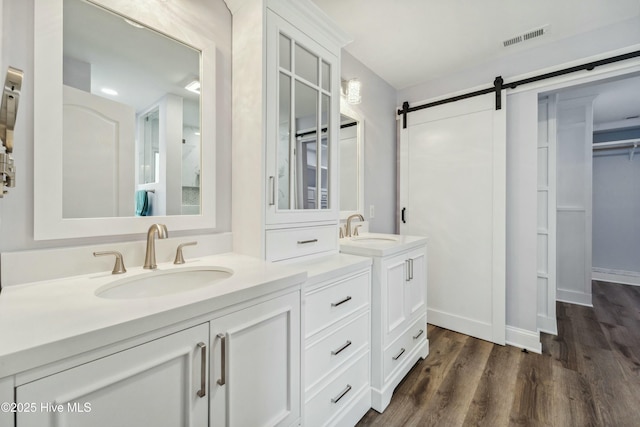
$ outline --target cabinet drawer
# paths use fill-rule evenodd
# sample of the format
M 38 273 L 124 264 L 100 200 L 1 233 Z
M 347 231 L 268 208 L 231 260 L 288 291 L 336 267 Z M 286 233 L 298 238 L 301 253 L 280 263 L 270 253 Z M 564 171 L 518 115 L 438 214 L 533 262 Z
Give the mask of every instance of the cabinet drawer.
M 396 368 L 402 365 L 413 350 L 417 344 L 424 342 L 427 330 L 426 325 L 426 316 L 422 316 L 419 320 L 415 322 L 395 341 L 384 351 L 383 363 L 384 367 L 384 379 L 386 381 Z
M 369 339 L 369 313 L 365 311 L 362 315 L 336 330 L 321 340 L 313 344 L 306 349 L 305 388 L 307 390 L 317 383 L 321 378 L 346 362 L 354 354 L 364 347 L 368 347 Z
M 337 229 L 336 225 L 288 229 L 266 230 L 266 253 L 269 261 L 277 261 L 334 250 L 337 250 Z
M 329 286 L 315 291 L 310 292 L 306 295 L 305 304 L 305 313 L 306 317 L 305 326 L 305 336 L 309 336 L 355 312 L 356 310 L 369 305 L 370 275 L 367 273 L 345 279 Z
M 369 354 L 366 353 L 344 372 L 338 376 L 309 400 L 307 402 L 305 408 L 305 426 L 323 426 L 340 411 L 351 403 L 352 400 L 361 392 L 363 387 L 369 387 Z

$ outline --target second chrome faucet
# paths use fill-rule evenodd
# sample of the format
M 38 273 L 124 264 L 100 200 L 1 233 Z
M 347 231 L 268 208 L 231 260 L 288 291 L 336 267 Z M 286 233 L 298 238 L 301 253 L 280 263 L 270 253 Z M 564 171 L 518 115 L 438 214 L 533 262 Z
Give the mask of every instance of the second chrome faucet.
M 166 226 L 163 224 L 152 224 L 147 233 L 147 240 L 145 260 L 143 268 L 146 269 L 153 269 L 157 268 L 155 250 L 155 237 L 156 233 L 159 239 L 164 239 L 168 237 L 168 232 Z

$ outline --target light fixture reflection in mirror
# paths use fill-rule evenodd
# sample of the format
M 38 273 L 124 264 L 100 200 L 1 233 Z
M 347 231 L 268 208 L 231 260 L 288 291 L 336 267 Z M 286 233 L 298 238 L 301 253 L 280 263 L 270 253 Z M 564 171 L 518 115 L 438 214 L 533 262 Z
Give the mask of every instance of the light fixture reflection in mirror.
M 82 0 L 63 0 L 63 218 L 133 217 L 139 209 L 140 193 L 150 198 L 147 214 L 151 216 L 200 214 L 200 136 L 195 134 L 200 128 L 200 51 L 134 21 Z

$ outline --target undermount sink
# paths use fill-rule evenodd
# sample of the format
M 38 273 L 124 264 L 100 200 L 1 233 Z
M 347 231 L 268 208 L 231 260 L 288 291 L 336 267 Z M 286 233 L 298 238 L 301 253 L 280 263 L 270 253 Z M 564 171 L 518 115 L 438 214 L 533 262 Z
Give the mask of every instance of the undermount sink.
M 399 240 L 398 239 L 390 237 L 372 236 L 355 236 L 357 237 L 352 237 L 351 240 L 356 242 L 360 241 L 365 242 L 396 242 Z
M 227 269 L 216 267 L 193 267 L 187 268 L 164 270 L 156 270 L 133 277 L 116 280 L 97 289 L 95 295 L 101 298 L 114 299 L 130 299 L 160 296 L 184 292 L 212 285 L 232 276 L 233 272 Z

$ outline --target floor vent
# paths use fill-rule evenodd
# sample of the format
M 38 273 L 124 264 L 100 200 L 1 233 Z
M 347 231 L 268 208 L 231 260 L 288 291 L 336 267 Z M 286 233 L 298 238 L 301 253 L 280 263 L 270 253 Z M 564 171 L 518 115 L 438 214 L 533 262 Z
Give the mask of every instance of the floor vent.
M 548 26 L 549 25 L 545 25 L 545 26 L 529 31 L 525 33 L 503 41 L 504 48 L 506 47 L 532 39 L 541 36 L 547 32 Z

